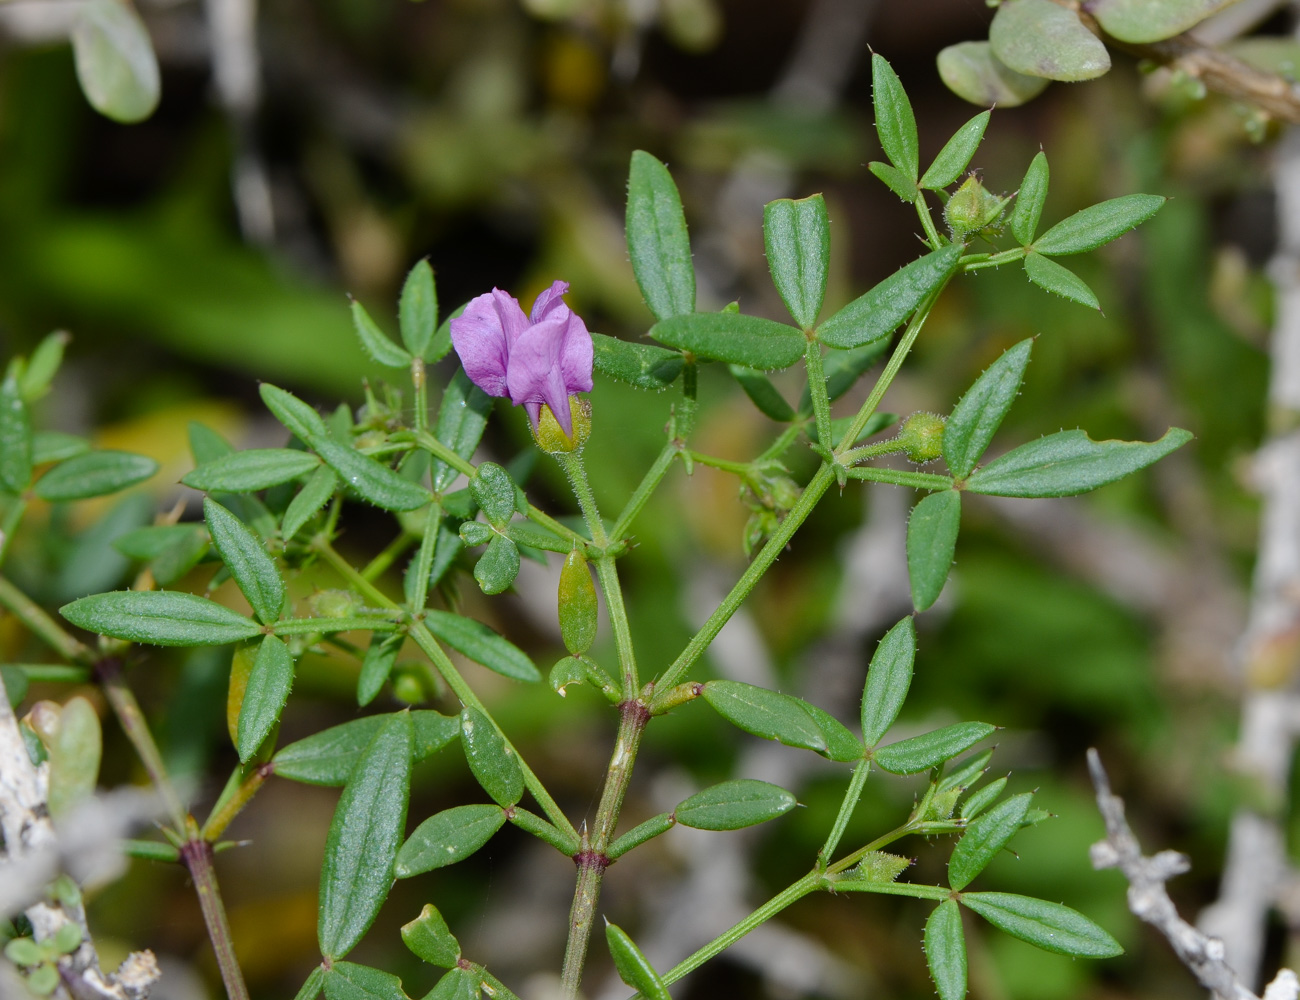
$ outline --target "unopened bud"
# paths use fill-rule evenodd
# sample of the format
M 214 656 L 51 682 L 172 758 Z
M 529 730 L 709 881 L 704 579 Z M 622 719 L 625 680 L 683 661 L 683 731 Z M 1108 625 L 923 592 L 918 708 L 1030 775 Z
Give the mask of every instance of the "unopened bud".
M 925 463 L 939 458 L 942 453 L 942 443 L 945 420 L 941 415 L 927 412 L 918 412 L 909 416 L 903 423 L 896 440 L 901 444 L 908 459 L 916 463 Z
M 944 209 L 944 218 L 953 237 L 960 239 L 971 233 L 976 233 L 995 223 L 1002 213 L 1009 199 L 990 194 L 983 186 L 977 177 L 971 175 L 950 197 Z
M 578 452 L 588 439 L 591 429 L 591 406 L 589 400 L 572 394 L 569 401 L 573 432 L 572 437 L 566 434 L 547 405 L 541 405 L 537 426 L 533 430 L 535 440 L 539 448 L 549 454 Z

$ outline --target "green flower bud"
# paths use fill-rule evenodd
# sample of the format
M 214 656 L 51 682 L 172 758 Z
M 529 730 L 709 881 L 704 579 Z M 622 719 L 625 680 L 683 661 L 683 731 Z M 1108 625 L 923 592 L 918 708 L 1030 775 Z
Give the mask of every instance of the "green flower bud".
M 358 604 L 356 596 L 349 591 L 336 589 L 320 590 L 310 597 L 308 603 L 315 616 L 329 618 L 340 618 L 349 617 L 355 614 Z
M 942 453 L 942 440 L 945 421 L 943 416 L 927 412 L 916 412 L 909 416 L 903 423 L 897 436 L 897 440 L 909 460 L 922 464 L 939 458 Z
M 576 657 L 584 653 L 591 647 L 596 635 L 598 606 L 596 593 L 586 557 L 577 549 L 573 549 L 566 558 L 560 576 L 558 599 L 558 611 L 561 634 L 567 650 Z
M 954 238 L 961 239 L 969 234 L 976 233 L 994 224 L 1001 215 L 1009 199 L 989 194 L 976 176 L 970 176 L 949 199 L 944 209 L 945 220 Z
M 550 408 L 545 403 L 541 406 L 537 425 L 533 430 L 534 439 L 541 450 L 549 454 L 577 452 L 581 449 L 590 435 L 591 427 L 591 406 L 588 399 L 571 394 L 569 401 L 573 430 L 572 437 L 566 435 Z

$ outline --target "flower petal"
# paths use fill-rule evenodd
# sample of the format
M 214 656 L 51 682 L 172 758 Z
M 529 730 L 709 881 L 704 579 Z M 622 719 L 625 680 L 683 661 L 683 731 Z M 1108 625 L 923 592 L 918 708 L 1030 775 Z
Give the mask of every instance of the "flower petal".
M 567 317 L 548 319 L 529 327 L 512 346 L 507 363 L 506 382 L 512 402 L 519 406 L 527 401 L 546 402 L 544 387 L 553 369 L 558 373 L 564 332 L 568 324 Z
M 507 368 L 511 345 L 528 326 L 518 302 L 497 288 L 470 301 L 462 315 L 450 322 L 451 339 L 465 371 L 472 382 L 489 395 L 507 396 Z
M 581 318 L 575 314 L 570 312 L 561 345 L 559 361 L 560 369 L 566 389 L 570 393 L 591 391 L 593 387 L 593 366 L 594 354 L 592 338 Z
M 536 323 L 548 317 L 548 313 L 560 307 L 567 309 L 567 304 L 563 303 L 562 297 L 568 290 L 570 284 L 561 280 L 556 280 L 549 289 L 545 290 L 537 296 L 529 316 L 531 323 Z

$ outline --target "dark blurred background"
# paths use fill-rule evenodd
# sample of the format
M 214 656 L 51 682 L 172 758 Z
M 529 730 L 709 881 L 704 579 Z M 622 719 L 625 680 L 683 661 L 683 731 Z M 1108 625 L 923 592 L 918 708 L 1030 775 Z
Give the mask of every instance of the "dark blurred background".
M 118 585 L 128 566 L 108 556 L 107 541 L 171 503 L 188 465 L 185 425 L 199 419 L 244 446 L 284 441 L 255 396 L 262 378 L 325 406 L 361 402 L 361 376 L 377 377 L 351 333 L 346 292 L 392 330 L 401 278 L 421 256 L 432 261 L 444 312 L 497 285 L 526 302 L 558 276 L 591 329 L 636 340 L 649 325 L 621 240 L 628 155 L 640 147 L 668 162 L 683 195 L 700 277 L 700 306 L 782 316 L 762 255 L 761 204 L 824 191 L 834 227 L 828 313 L 919 254 L 916 217 L 865 169 L 879 154 L 870 106 L 870 51 L 890 59 L 916 106 L 924 161 L 975 111 L 943 88 L 933 62 L 942 46 L 982 36 L 992 12 L 979 0 L 315 0 L 276 0 L 257 11 L 253 89 L 217 86 L 212 61 L 245 68 L 254 50 L 210 28 L 228 1 L 155 0 L 142 8 L 163 65 L 163 104 L 146 123 L 122 127 L 96 115 L 79 94 L 68 47 L 22 2 L 0 13 L 0 342 L 13 354 L 56 327 L 74 334 L 69 361 L 39 420 L 165 462 L 151 494 L 49 515 L 50 532 L 16 547 L 11 572 L 50 603 Z M 1090 84 L 1056 85 L 1026 107 L 997 111 L 975 163 L 990 190 L 1010 193 L 1040 146 L 1052 165 L 1046 224 L 1097 200 L 1141 190 L 1172 197 L 1154 221 L 1102 252 L 1069 262 L 1098 292 L 1105 316 L 1045 295 L 1014 269 L 964 278 L 945 294 L 885 408 L 946 410 L 1000 350 L 1038 334 L 1027 382 L 995 448 L 1075 425 L 1098 437 L 1154 438 L 1176 423 L 1198 439 L 1152 470 L 1080 500 L 969 503 L 948 593 L 920 622 L 920 655 L 905 727 L 976 718 L 1004 725 L 993 767 L 1059 817 L 1021 835 L 981 884 L 1061 900 L 1098 920 L 1129 949 L 1125 958 L 1096 964 L 1051 956 L 970 922 L 971 995 L 982 1000 L 1197 996 L 1163 944 L 1127 914 L 1119 875 L 1090 872 L 1086 847 L 1102 833 L 1082 764 L 1085 747 L 1099 746 L 1146 847 L 1188 851 L 1195 870 L 1171 886 L 1188 916 L 1213 898 L 1235 791 L 1223 762 L 1234 733 L 1238 682 L 1229 666 L 1255 546 L 1255 505 L 1238 472 L 1261 435 L 1271 299 L 1263 268 L 1273 248 L 1269 136 L 1255 144 L 1232 106 L 1158 90 L 1134 62 L 1118 55 L 1114 72 Z M 674 831 L 611 870 L 602 909 L 668 966 L 807 869 L 831 821 L 848 772 L 790 761 L 692 704 L 652 727 L 625 814 L 628 827 L 705 782 L 736 772 L 790 782 L 808 807 L 749 836 Z M 704 671 L 779 686 L 852 718 L 873 643 L 908 608 L 901 535 L 911 495 L 857 484 L 827 499 L 704 665 Z M 355 957 L 394 970 L 419 997 L 436 979 L 401 947 L 396 928 L 435 901 L 467 949 L 525 997 L 546 997 L 562 948 L 573 866 L 508 827 L 471 862 L 400 884 Z M 762 936 L 677 986 L 677 997 L 930 997 L 920 940 L 926 908 L 898 898 L 844 897 L 805 900 Z M 318 862 L 337 792 L 274 781 L 230 831 L 252 843 L 217 860 L 239 952 L 256 998 L 291 997 L 314 962 Z M 744 509 L 733 480 L 702 468 L 689 480 L 677 469 L 646 513 L 624 572 L 642 670 L 661 669 L 741 570 Z M 572 817 L 592 814 L 615 722 L 594 694 L 521 688 L 479 671 L 470 675 Z M 195 899 L 180 870 L 136 861 L 127 878 L 99 894 L 90 917 L 105 955 L 151 946 L 165 958 L 167 1000 L 220 995 Z M 145 651 L 130 673 L 176 769 L 192 776 L 195 804 L 210 803 L 236 761 L 223 725 L 228 654 Z M 597 379 L 588 463 L 599 500 L 616 511 L 659 447 L 669 400 Z M 530 566 L 516 593 L 492 600 L 461 584 L 464 607 L 526 647 L 544 670 L 560 656 L 550 566 Z M 703 371 L 699 450 L 747 460 L 777 432 L 720 371 Z M 355 716 L 355 662 L 324 655 L 303 660 L 282 743 Z M 481 796 L 453 750 L 420 769 L 411 820 Z M 904 818 L 917 785 L 873 776 L 849 837 L 868 839 Z M 344 546 L 360 562 L 384 547 L 394 530 L 377 512 L 354 509 Z M 508 460 L 530 445 L 522 416 L 505 408 L 490 428 L 483 455 Z M 563 478 L 543 459 L 527 488 L 536 502 L 569 513 Z M 110 722 L 104 783 L 139 780 L 125 743 Z M 941 879 L 946 844 L 908 842 L 916 879 Z M 592 998 L 621 996 L 598 945 L 586 985 Z M 314 567 L 293 583 L 298 598 L 338 582 Z

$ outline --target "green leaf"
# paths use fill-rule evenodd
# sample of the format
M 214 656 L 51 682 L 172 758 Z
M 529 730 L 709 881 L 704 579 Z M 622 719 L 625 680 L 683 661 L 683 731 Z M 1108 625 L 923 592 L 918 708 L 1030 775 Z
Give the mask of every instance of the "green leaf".
M 431 349 L 437 326 L 438 305 L 433 271 L 426 258 L 415 264 L 405 280 L 399 302 L 399 323 L 402 340 L 410 354 L 427 362 L 433 360 Z
M 50 814 L 57 819 L 67 813 L 71 807 L 94 792 L 98 777 L 103 747 L 102 732 L 97 711 L 86 698 L 78 696 L 70 699 L 59 714 L 57 728 L 47 744 L 49 772 L 48 806 Z
M 960 128 L 945 145 L 918 183 L 921 188 L 936 190 L 945 188 L 956 181 L 968 166 L 982 139 L 991 116 L 991 111 L 985 111 L 973 117 Z
M 915 202 L 921 196 L 915 180 L 911 179 L 899 169 L 887 163 L 879 161 L 873 161 L 868 164 L 869 170 L 903 201 L 910 204 Z
M 715 831 L 737 830 L 762 823 L 784 814 L 794 808 L 798 801 L 793 794 L 776 785 L 753 779 L 740 779 L 720 783 L 695 794 L 678 804 L 673 814 L 677 822 L 691 828 Z
M 996 730 L 995 726 L 980 722 L 967 722 L 952 725 L 915 737 L 878 748 L 873 755 L 874 761 L 884 770 L 898 774 L 910 774 L 925 770 L 960 754 Z
M 203 464 L 233 453 L 235 450 L 231 444 L 216 431 L 197 421 L 190 421 L 187 426 L 188 441 L 191 454 L 196 464 Z
M 340 487 L 340 482 L 335 472 L 327 466 L 321 465 L 313 472 L 285 510 L 281 524 L 281 537 L 286 543 L 292 540 L 302 528 L 334 495 Z
M 458 862 L 478 851 L 505 824 L 505 813 L 500 806 L 486 804 L 476 804 L 455 807 L 438 813 L 421 823 L 403 845 L 397 857 L 396 874 L 398 878 L 406 878 Z
M 1077 14 L 1048 0 L 1003 0 L 990 26 L 989 37 L 992 54 L 1010 69 L 1021 74 L 1071 82 L 1091 79 L 1105 74 L 1110 68 L 1110 58 L 1105 46 L 1080 20 Z
M 97 111 L 109 118 L 122 123 L 134 123 L 149 117 L 157 106 L 160 94 L 160 72 L 147 30 L 132 6 L 118 0 L 92 0 L 81 8 L 73 25 L 71 35 L 77 78 L 88 101 Z
M 829 221 L 823 195 L 816 194 L 802 200 L 780 199 L 766 205 L 764 211 L 764 239 L 769 268 L 776 287 L 797 325 L 804 329 L 813 328 L 822 305 L 827 283 L 830 247 Z
M 952 563 L 960 525 L 961 497 L 957 490 L 942 490 L 924 497 L 914 508 L 909 518 L 906 539 L 906 552 L 913 605 L 918 612 L 924 611 L 933 605 L 941 593 Z
M 795 416 L 794 410 L 767 376 L 755 369 L 733 364 L 728 366 L 730 371 L 750 399 L 764 415 L 777 422 L 790 422 Z
M 150 457 L 120 451 L 99 450 L 81 454 L 55 465 L 36 482 L 33 491 L 40 499 L 53 502 L 84 499 L 114 493 L 148 479 L 158 471 L 160 465 Z
M 474 576 L 483 593 L 490 595 L 500 593 L 510 587 L 518 573 L 520 565 L 519 551 L 515 543 L 508 538 L 498 534 L 494 534 L 486 550 L 475 565 Z
M 42 398 L 49 392 L 51 384 L 63 361 L 65 349 L 71 338 L 66 331 L 56 331 L 44 336 L 32 353 L 19 377 L 20 394 L 24 401 L 30 403 Z
M 424 961 L 441 968 L 455 968 L 461 953 L 460 946 L 439 911 L 431 904 L 426 904 L 416 919 L 402 926 L 401 931 L 402 939 L 410 951 Z
M 907 616 L 890 629 L 880 641 L 872 658 L 868 672 L 861 704 L 861 718 L 864 740 L 867 746 L 873 746 L 879 742 L 896 718 L 906 698 L 912 677 L 916 645 L 915 623 L 913 617 Z
M 374 700 L 388 678 L 394 666 L 404 638 L 401 634 L 385 635 L 374 634 L 363 659 L 358 679 L 357 692 L 358 705 L 364 707 Z
M 1100 311 L 1100 304 L 1095 294 L 1087 284 L 1069 269 L 1036 252 L 1028 252 L 1024 259 L 1024 267 L 1026 274 L 1032 283 L 1047 291 L 1084 306 Z
M 541 680 L 541 674 L 527 654 L 483 623 L 463 616 L 435 609 L 427 609 L 424 613 L 425 624 L 434 635 L 469 659 L 502 675 L 521 681 L 536 682 Z
M 503 807 L 514 806 L 524 794 L 524 778 L 517 757 L 493 722 L 477 708 L 467 707 L 462 710 L 460 718 L 462 744 L 468 764 L 478 782 L 494 801 Z
M 951 772 L 944 775 L 938 786 L 938 791 L 942 793 L 952 790 L 960 792 L 974 784 L 985 773 L 995 751 L 991 748 L 967 758 Z
M 1020 828 L 1033 797 L 1033 793 L 1024 793 L 1009 798 L 971 822 L 953 850 L 948 866 L 950 886 L 956 891 L 961 891 L 991 862 Z
M 954 243 L 912 262 L 878 284 L 862 296 L 846 305 L 817 328 L 817 339 L 831 347 L 854 348 L 887 337 L 953 276 L 962 252 L 962 245 Z
M 313 435 L 307 444 L 363 499 L 386 510 L 405 511 L 418 509 L 431 501 L 432 497 L 425 488 L 408 480 L 374 459 L 327 437 Z
M 817 706 L 808 702 L 802 702 L 804 709 L 813 717 L 827 743 L 827 749 L 820 752 L 828 759 L 839 762 L 859 761 L 864 756 L 865 748 L 861 741 L 842 723 L 829 713 Z
M 956 900 L 949 899 L 944 901 L 932 912 L 925 925 L 924 948 L 931 977 L 935 983 L 940 1000 L 963 1000 L 967 990 L 967 960 L 961 913 Z
M 12 366 L 0 386 L 0 490 L 18 494 L 25 490 L 31 481 L 34 461 L 34 445 L 32 428 L 26 404 L 22 397 L 16 372 Z
M 299 439 L 305 442 L 312 435 L 324 436 L 328 433 L 324 420 L 315 409 L 292 394 L 269 383 L 264 382 L 259 387 L 259 393 L 264 403 L 280 423 Z
M 241 762 L 246 764 L 258 750 L 280 718 L 294 679 L 294 662 L 285 643 L 273 634 L 263 638 L 249 676 L 239 714 L 237 748 Z
M 453 564 L 464 547 L 457 533 L 452 526 L 453 522 L 443 519 L 440 525 L 434 552 L 434 557 L 430 570 L 429 587 L 435 587 L 442 580 Z
M 317 1000 L 324 984 L 325 970 L 323 966 L 317 965 L 311 971 L 294 1000 Z
M 592 332 L 594 368 L 607 376 L 642 389 L 661 390 L 672 384 L 681 373 L 684 362 L 681 353 L 656 346 L 626 342 L 617 338 Z
M 1088 251 L 1109 243 L 1152 217 L 1163 205 L 1167 199 L 1159 195 L 1131 194 L 1090 206 L 1061 221 L 1035 240 L 1031 248 L 1044 255 L 1068 255 Z
M 919 146 L 916 123 L 912 108 L 900 80 L 888 62 L 878 54 L 872 54 L 873 100 L 877 131 L 882 147 L 890 161 L 915 185 L 919 171 Z
M 627 934 L 616 925 L 606 921 L 606 935 L 607 943 L 619 975 L 625 984 L 637 990 L 645 1000 L 671 1000 L 667 987 L 644 955 Z
M 745 731 L 757 736 L 778 741 L 786 745 L 822 752 L 827 749 L 826 739 L 818 724 L 799 699 L 762 688 L 736 681 L 714 680 L 704 684 L 703 698 L 725 719 Z
M 363 348 L 368 356 L 380 365 L 393 368 L 408 368 L 412 360 L 411 355 L 385 335 L 361 304 L 355 300 L 350 304 L 354 326 Z
M 346 955 L 369 929 L 393 882 L 395 861 L 406 821 L 413 747 L 413 727 L 409 712 L 390 715 L 361 755 L 343 791 L 328 834 L 321 876 L 318 936 L 321 954 L 333 961 Z
M 1001 496 L 1030 497 L 1066 496 L 1086 492 L 1124 477 L 1151 464 L 1180 447 L 1192 438 L 1191 432 L 1173 427 L 1158 441 L 1149 443 L 1108 440 L 1094 443 L 1083 430 L 1062 431 L 1023 445 L 978 469 L 966 479 L 964 488 L 972 492 Z
M 695 310 L 695 278 L 688 235 L 681 201 L 677 188 L 664 164 L 648 153 L 637 149 L 631 156 L 626 215 L 626 240 L 634 274 L 648 307 L 658 320 L 689 314 Z
M 573 656 L 580 656 L 588 651 L 595 640 L 598 628 L 598 598 L 587 559 L 581 550 L 575 547 L 566 555 L 561 571 L 557 591 L 557 615 L 562 639 L 567 651 Z
M 996 892 L 962 893 L 961 903 L 1007 933 L 1047 951 L 1078 957 L 1107 958 L 1122 955 L 1123 949 L 1107 932 L 1080 913 L 1063 905 L 1020 895 Z
M 1108 34 L 1120 41 L 1135 44 L 1145 44 L 1170 38 L 1188 30 L 1220 10 L 1236 2 L 1236 0 L 1096 0 L 1087 8 Z
M 1007 778 L 1003 777 L 993 781 L 987 786 L 971 794 L 963 804 L 960 811 L 961 818 L 972 820 L 978 816 L 1001 795 L 1007 784 Z
M 32 438 L 32 463 L 37 465 L 61 461 L 91 451 L 91 443 L 82 437 L 57 431 L 36 431 Z
M 423 1000 L 480 1000 L 482 995 L 480 987 L 483 978 L 474 967 L 470 969 L 462 968 L 450 969 Z
M 1007 350 L 979 377 L 954 408 L 944 427 L 942 446 L 943 455 L 953 475 L 959 479 L 968 476 L 988 446 L 1017 395 L 1031 354 L 1033 339 L 1027 338 Z
M 1050 171 L 1045 153 L 1040 150 L 1032 160 L 1017 192 L 1013 209 L 1008 220 L 1009 228 L 1018 241 L 1025 247 L 1032 242 L 1038 226 L 1049 187 Z
M 409 1000 L 401 987 L 401 980 L 396 976 L 380 970 L 344 961 L 334 961 L 326 972 L 324 978 L 324 990 L 327 1000 Z
M 238 451 L 201 464 L 182 479 L 184 484 L 198 490 L 240 493 L 253 492 L 291 481 L 314 471 L 320 466 L 320 459 L 310 453 L 292 449 L 275 448 Z
M 447 387 L 440 402 L 437 421 L 434 431 L 436 439 L 451 449 L 462 458 L 468 460 L 473 454 L 481 440 L 493 400 L 471 382 L 463 370 L 458 370 Z M 434 490 L 440 494 L 461 474 L 453 467 L 435 458 L 431 466 L 431 478 Z
M 766 371 L 787 368 L 802 357 L 806 346 L 804 334 L 797 328 L 762 318 L 736 313 L 695 313 L 661 321 L 651 328 L 649 335 L 664 343 L 704 357 Z
M 29 686 L 29 680 L 25 671 L 14 665 L 0 665 L 0 680 L 3 684 L 7 698 L 11 707 L 16 707 L 26 696 Z
M 137 642 L 168 646 L 220 645 L 253 637 L 262 632 L 258 623 L 219 604 L 189 593 L 160 590 L 156 591 L 122 591 L 91 595 L 68 604 L 60 609 L 60 614 L 72 624 L 91 632 Z
M 504 467 L 492 462 L 484 462 L 477 467 L 476 474 L 468 481 L 471 495 L 490 523 L 497 526 L 502 526 L 511 520 L 517 508 L 518 487 Z
M 267 553 L 260 539 L 242 522 L 221 505 L 209 497 L 204 499 L 204 512 L 213 544 L 236 583 L 259 619 L 267 625 L 279 619 L 286 597 L 285 586 L 273 561 Z
M 317 733 L 280 749 L 272 759 L 274 773 L 278 776 L 308 784 L 337 787 L 344 785 L 364 750 L 392 715 L 376 715 L 353 720 Z M 418 763 L 460 736 L 459 718 L 446 716 L 428 710 L 411 712 L 414 736 L 412 761 Z
M 943 48 L 937 58 L 937 67 L 941 78 L 947 87 L 963 99 L 977 105 L 1009 108 L 1023 104 L 1039 94 L 1049 83 L 1044 77 L 1021 74 L 1010 69 L 994 56 L 988 41 L 967 41 Z

